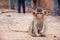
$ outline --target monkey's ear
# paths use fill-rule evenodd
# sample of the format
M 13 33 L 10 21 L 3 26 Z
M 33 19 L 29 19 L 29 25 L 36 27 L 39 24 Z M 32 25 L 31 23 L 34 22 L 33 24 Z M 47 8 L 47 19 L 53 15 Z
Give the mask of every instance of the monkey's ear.
M 44 11 L 45 16 L 47 13 L 47 11 Z
M 43 10 L 43 14 L 45 15 L 48 15 L 49 13 L 49 11 L 47 10 Z
M 35 17 L 37 12 L 35 10 L 34 12 L 33 10 L 33 14 Z
M 35 12 L 33 12 L 33 15 L 35 15 Z

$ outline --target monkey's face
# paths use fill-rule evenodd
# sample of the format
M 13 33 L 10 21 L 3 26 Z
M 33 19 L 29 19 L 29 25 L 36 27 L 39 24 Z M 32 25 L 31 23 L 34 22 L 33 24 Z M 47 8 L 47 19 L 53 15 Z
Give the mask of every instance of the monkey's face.
M 43 10 L 39 12 L 35 11 L 33 12 L 33 16 L 39 19 L 43 18 L 45 14 L 46 16 L 48 13 L 48 11 L 44 10 Z
M 42 12 L 33 12 L 33 16 L 37 18 L 38 19 L 42 19 L 44 17 L 44 13 Z
M 43 13 L 37 13 L 36 16 L 38 19 L 42 19 L 43 17 Z

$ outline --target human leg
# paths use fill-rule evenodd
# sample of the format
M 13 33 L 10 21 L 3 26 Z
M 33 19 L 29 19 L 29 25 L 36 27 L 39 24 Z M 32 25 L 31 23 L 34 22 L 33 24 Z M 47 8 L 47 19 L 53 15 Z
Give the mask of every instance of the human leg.
M 57 9 L 56 11 L 57 4 L 57 0 L 53 0 L 53 16 L 56 16 L 57 14 Z
M 12 8 L 12 0 L 9 0 L 9 10 L 13 9 Z
M 21 7 L 21 0 L 18 0 L 18 13 L 22 12 L 21 11 L 20 9 Z
M 16 0 L 14 0 L 14 5 L 17 10 L 18 8 L 18 1 Z
M 23 13 L 25 13 L 25 0 L 22 0 L 22 3 Z

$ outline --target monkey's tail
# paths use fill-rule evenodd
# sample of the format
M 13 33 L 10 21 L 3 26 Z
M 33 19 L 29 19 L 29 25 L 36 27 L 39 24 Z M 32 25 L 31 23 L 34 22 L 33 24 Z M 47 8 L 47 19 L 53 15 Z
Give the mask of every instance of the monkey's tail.
M 9 30 L 15 32 L 24 32 L 28 33 L 28 31 L 16 30 L 14 30 L 9 27 L 8 28 Z

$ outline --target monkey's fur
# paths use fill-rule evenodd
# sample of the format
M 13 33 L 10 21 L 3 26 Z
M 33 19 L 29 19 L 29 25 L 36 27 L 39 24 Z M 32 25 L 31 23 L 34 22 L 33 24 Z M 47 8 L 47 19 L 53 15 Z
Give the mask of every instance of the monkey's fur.
M 47 14 L 46 10 L 43 10 L 43 9 L 39 7 L 40 8 L 35 9 L 37 10 L 33 12 L 33 16 L 34 16 L 33 20 L 29 29 L 29 33 L 30 32 L 32 36 L 45 36 L 45 33 L 46 27 L 44 23 L 44 15 Z

